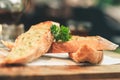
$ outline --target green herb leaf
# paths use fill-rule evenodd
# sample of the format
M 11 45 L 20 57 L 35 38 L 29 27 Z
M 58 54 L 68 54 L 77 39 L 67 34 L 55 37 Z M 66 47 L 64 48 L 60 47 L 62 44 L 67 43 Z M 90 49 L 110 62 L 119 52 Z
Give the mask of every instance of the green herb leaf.
M 71 37 L 69 28 L 65 26 L 63 26 L 63 25 L 59 27 L 55 25 L 52 25 L 51 30 L 52 35 L 53 34 L 55 41 L 60 41 L 64 42 L 70 40 Z

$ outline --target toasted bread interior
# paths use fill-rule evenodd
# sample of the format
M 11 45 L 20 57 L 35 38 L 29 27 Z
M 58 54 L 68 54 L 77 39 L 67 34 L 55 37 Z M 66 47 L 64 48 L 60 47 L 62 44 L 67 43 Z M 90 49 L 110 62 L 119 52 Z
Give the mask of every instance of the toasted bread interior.
M 14 45 L 11 50 L 9 54 L 7 56 L 3 61 L 2 63 L 4 64 L 9 63 L 7 64 L 16 63 L 24 63 L 34 61 L 32 60 L 36 59 L 46 53 L 49 49 L 53 41 L 53 37 L 51 33 L 50 29 L 53 24 L 58 25 L 60 24 L 50 21 L 45 21 L 47 22 L 42 22 L 38 24 L 34 25 L 26 32 L 20 35 L 15 41 Z

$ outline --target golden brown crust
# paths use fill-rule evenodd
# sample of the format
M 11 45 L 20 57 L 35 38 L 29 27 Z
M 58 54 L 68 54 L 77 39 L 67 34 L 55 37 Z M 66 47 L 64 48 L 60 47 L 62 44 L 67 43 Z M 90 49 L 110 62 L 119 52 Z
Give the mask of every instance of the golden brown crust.
M 52 45 L 51 52 L 55 53 L 68 52 L 70 57 L 71 58 L 76 62 L 85 62 L 85 61 L 95 64 L 100 63 L 103 57 L 103 50 L 114 50 L 119 46 L 99 36 L 94 36 L 84 37 L 76 36 L 72 36 L 72 39 L 70 41 L 64 42 L 54 42 Z
M 14 44 L 7 42 L 3 42 L 7 47 L 11 49 L 11 51 L 9 55 L 5 59 L 0 62 L 2 64 L 20 63 L 24 63 L 32 61 L 35 59 L 36 59 L 42 55 L 47 52 L 51 45 L 52 43 L 52 46 L 50 50 L 51 52 L 56 53 L 68 52 L 71 59 L 72 59 L 76 62 L 86 62 L 86 61 L 91 63 L 96 64 L 100 63 L 103 57 L 103 50 L 114 50 L 119 46 L 99 36 L 92 36 L 86 37 L 76 36 L 72 36 L 72 39 L 70 41 L 64 42 L 53 42 L 53 37 L 50 31 L 50 26 L 51 28 L 52 24 L 59 25 L 58 23 L 55 23 L 51 21 L 47 21 L 39 24 L 34 25 L 25 33 L 24 33 L 21 35 L 16 39 Z
M 103 58 L 103 51 L 98 51 L 94 49 L 89 47 L 86 45 L 83 46 L 77 50 L 77 51 L 73 53 L 69 53 L 70 58 L 71 58 L 76 62 L 88 62 L 93 64 L 97 64 L 101 62 Z
M 61 52 L 71 52 L 69 53 L 74 52 L 80 48 L 78 47 L 84 46 L 82 45 L 86 45 L 90 47 L 95 48 L 97 50 L 114 50 L 119 46 L 115 44 L 99 36 L 90 36 L 86 37 L 76 36 L 72 36 L 72 39 L 70 41 L 64 42 L 54 42 L 52 45 L 51 51 L 54 53 Z
M 14 47 L 14 43 L 12 42 L 5 41 L 1 40 L 2 44 L 10 50 Z
M 7 64 L 18 63 L 22 63 L 22 64 L 24 63 L 34 61 L 32 60 L 36 59 L 47 52 L 51 45 L 53 41 L 53 37 L 51 33 L 50 28 L 52 26 L 53 22 L 51 21 L 47 21 L 33 26 L 25 33 L 21 34 L 16 40 L 14 44 L 14 46 L 10 52 L 4 60 L 0 62 L 2 64 Z

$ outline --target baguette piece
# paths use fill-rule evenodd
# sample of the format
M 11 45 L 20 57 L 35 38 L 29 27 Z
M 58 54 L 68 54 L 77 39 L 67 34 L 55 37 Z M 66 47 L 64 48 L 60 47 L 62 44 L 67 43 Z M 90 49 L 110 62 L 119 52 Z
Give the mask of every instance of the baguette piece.
M 77 36 L 72 36 L 72 39 L 66 42 L 54 42 L 52 46 L 51 50 L 53 53 L 62 52 L 67 52 L 72 53 L 78 50 L 79 48 L 80 47 L 84 45 L 86 45 L 90 47 L 95 48 L 97 50 L 114 50 L 119 46 L 106 39 L 100 36 L 89 36 L 85 37 Z
M 14 46 L 14 42 L 10 42 L 2 40 L 1 39 L 2 44 L 9 49 L 10 52 Z
M 76 36 L 72 36 L 72 39 L 70 41 L 64 42 L 54 42 L 52 45 L 51 52 L 56 53 L 68 52 L 71 59 L 72 59 L 76 62 L 86 62 L 86 61 L 91 63 L 96 64 L 100 63 L 103 57 L 102 58 L 103 54 L 103 50 L 114 50 L 119 46 L 111 42 L 106 39 L 99 36 L 90 36 L 86 37 Z
M 69 53 L 69 56 L 73 61 L 78 62 L 88 62 L 92 64 L 98 64 L 102 61 L 103 57 L 103 51 L 99 51 L 93 48 L 88 46 L 89 45 L 84 45 L 78 49 L 75 53 Z
M 7 55 L 8 59 L 6 59 L 6 62 L 13 63 L 22 63 L 31 61 L 37 58 L 37 55 L 40 56 L 44 53 L 47 52 L 50 45 L 51 43 L 52 45 L 52 47 L 51 47 L 49 52 L 57 53 L 68 52 L 71 59 L 72 59 L 76 62 L 87 62 L 85 61 L 95 64 L 97 64 L 101 62 L 103 57 L 103 50 L 114 50 L 119 46 L 115 44 L 102 37 L 98 36 L 86 36 L 88 37 L 75 36 L 73 35 L 71 40 L 66 42 L 53 42 L 52 44 L 53 38 L 52 36 L 52 39 L 48 38 L 51 40 L 49 43 L 48 39 L 46 42 L 46 38 L 45 35 L 48 35 L 43 32 L 47 30 L 48 30 L 48 34 L 51 36 L 53 35 L 49 34 L 50 33 L 49 28 L 50 30 L 50 26 L 48 27 L 43 27 L 43 31 L 42 28 L 38 27 L 38 25 L 34 25 L 36 26 L 31 27 L 29 31 L 22 35 L 25 36 L 25 35 L 28 36 L 27 33 L 31 32 L 29 33 L 34 35 L 30 35 L 28 38 L 27 36 L 26 39 L 30 39 L 29 38 L 30 36 L 35 37 L 34 34 L 36 32 L 40 33 L 39 32 L 40 31 L 41 33 L 40 34 L 44 35 L 44 37 L 40 40 L 39 38 L 38 43 L 36 39 L 36 41 L 32 41 L 31 40 L 32 44 L 36 44 L 32 47 L 31 47 L 26 48 L 27 47 L 23 45 L 25 45 L 27 44 L 29 40 L 28 41 L 26 40 L 27 41 L 22 41 L 22 36 L 21 38 L 22 34 L 18 39 L 16 39 L 15 43 L 11 43 L 4 41 L 1 42 L 10 49 L 12 50 L 8 56 Z M 28 54 L 21 53 L 22 51 L 18 54 L 15 53 L 19 53 L 14 51 L 18 51 L 16 47 L 20 47 L 19 46 L 21 47 L 22 46 L 24 47 L 27 49 L 25 53 L 27 53 L 30 55 L 28 56 L 26 55 Z M 44 26 L 54 24 L 58 26 L 60 25 L 57 23 L 48 21 L 48 22 L 41 23 L 41 26 Z M 47 50 L 44 50 L 44 52 L 39 52 L 43 50 L 39 50 L 40 46 L 44 45 L 44 42 L 46 45 L 48 41 L 49 45 L 47 45 Z M 20 59 L 18 59 L 20 55 L 24 56 L 21 54 L 24 54 L 25 56 L 26 57 L 20 57 Z M 31 53 L 37 53 L 35 54 L 31 55 L 29 54 L 33 54 Z M 9 58 L 14 58 L 13 57 L 17 59 L 11 59 Z M 38 30 L 39 30 L 39 31 L 36 31 Z M 39 42 L 40 41 L 42 42 Z M 39 44 L 41 45 L 38 45 Z
M 51 33 L 50 29 L 53 24 L 55 25 L 59 25 L 60 24 L 50 21 L 45 21 L 47 22 L 42 22 L 36 25 L 34 25 L 26 32 L 22 34 L 15 40 L 14 47 L 13 46 L 10 52 L 5 59 L 0 62 L 0 64 L 8 64 L 21 63 L 23 64 L 29 62 L 34 61 L 32 60 L 36 59 L 46 53 L 49 49 L 53 41 L 53 37 Z

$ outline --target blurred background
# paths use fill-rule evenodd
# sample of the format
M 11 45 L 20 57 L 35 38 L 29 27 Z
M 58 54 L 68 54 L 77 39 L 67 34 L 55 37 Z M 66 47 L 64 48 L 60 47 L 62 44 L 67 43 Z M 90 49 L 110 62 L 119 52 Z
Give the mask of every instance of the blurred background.
M 52 20 L 58 22 L 63 25 L 67 26 L 71 29 L 71 33 L 76 35 L 85 36 L 93 36 L 98 35 L 103 37 L 115 43 L 120 44 L 120 0 L 0 0 L 0 24 L 7 24 L 8 26 L 13 24 L 17 26 L 20 24 L 24 25 L 24 31 L 27 31 L 30 27 L 30 26 L 38 23 L 44 21 L 48 20 Z M 18 29 L 17 33 L 19 31 Z

